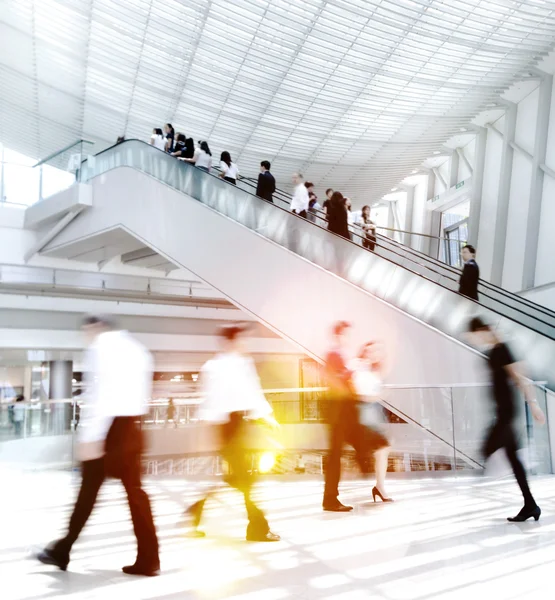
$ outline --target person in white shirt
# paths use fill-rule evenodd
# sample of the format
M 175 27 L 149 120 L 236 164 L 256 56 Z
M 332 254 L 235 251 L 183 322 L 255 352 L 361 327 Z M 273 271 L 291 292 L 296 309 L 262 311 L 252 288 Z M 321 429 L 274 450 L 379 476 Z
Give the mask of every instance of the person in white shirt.
M 70 520 L 66 536 L 47 547 L 37 557 L 42 563 L 56 566 L 65 571 L 70 560 L 71 549 L 86 523 L 94 507 L 100 488 L 107 475 L 121 479 L 126 491 L 138 548 L 136 563 L 122 569 L 126 574 L 150 576 L 158 575 L 160 566 L 157 537 L 149 499 L 141 485 L 141 454 L 143 443 L 139 420 L 147 411 L 147 403 L 151 396 L 153 363 L 149 352 L 126 332 L 116 330 L 110 319 L 106 317 L 91 316 L 84 319 L 83 330 L 89 342 L 86 359 L 88 387 L 81 421 L 78 451 L 82 464 L 82 478 L 80 491 Z
M 225 151 L 221 153 L 220 164 L 221 174 L 220 172 L 220 177 L 232 184 L 235 185 L 237 180 L 239 176 L 239 169 L 237 165 L 231 161 L 231 157 L 229 152 Z
M 163 134 L 162 129 L 158 128 L 154 128 L 153 133 L 150 139 L 150 144 L 160 150 L 165 151 L 166 145 L 166 141 Z
M 365 233 L 362 243 L 363 247 L 373 251 L 376 244 L 376 225 L 370 218 L 370 207 L 366 205 L 362 209 L 362 210 L 355 218 L 354 224 L 362 228 Z
M 381 397 L 384 374 L 384 358 L 381 344 L 372 341 L 365 344 L 362 348 L 357 358 L 349 363 L 348 367 L 353 373 L 353 383 L 360 405 L 360 419 L 365 431 L 364 439 L 365 451 L 373 453 L 375 466 L 376 484 L 372 490 L 373 499 L 376 503 L 376 497 L 380 498 L 382 502 L 393 502 L 384 489 L 390 449 L 390 442 L 385 433 L 383 426 L 386 422 L 384 410 L 379 402 Z
M 264 396 L 253 360 L 241 348 L 241 336 L 245 330 L 243 326 L 235 325 L 221 328 L 219 334 L 223 351 L 206 363 L 201 370 L 201 380 L 203 400 L 198 417 L 214 426 L 216 437 L 219 441 L 221 455 L 229 465 L 230 473 L 225 482 L 243 493 L 249 522 L 245 536 L 248 541 L 272 542 L 279 541 L 280 537 L 271 532 L 267 521 L 263 513 L 255 504 L 252 498 L 253 476 L 249 472 L 250 462 L 246 449 L 248 434 L 248 427 L 245 420 L 262 421 L 272 427 L 277 427 L 277 423 L 272 415 L 272 409 Z M 207 495 L 187 509 L 185 514 L 193 529 L 194 533 L 201 538 L 204 534 L 197 529 L 200 523 Z
M 292 177 L 292 181 L 295 186 L 290 207 L 292 212 L 304 218 L 307 218 L 309 206 L 309 194 L 307 188 L 305 187 L 302 174 L 295 172 Z
M 13 420 L 15 429 L 15 433 L 16 437 L 21 437 L 23 425 L 25 420 L 25 409 L 24 398 L 22 395 L 18 395 L 15 403 L 13 407 Z
M 209 173 L 212 166 L 212 154 L 206 141 L 199 141 L 199 146 L 195 150 L 194 155 L 192 159 L 180 159 L 186 162 L 193 163 L 196 167 Z

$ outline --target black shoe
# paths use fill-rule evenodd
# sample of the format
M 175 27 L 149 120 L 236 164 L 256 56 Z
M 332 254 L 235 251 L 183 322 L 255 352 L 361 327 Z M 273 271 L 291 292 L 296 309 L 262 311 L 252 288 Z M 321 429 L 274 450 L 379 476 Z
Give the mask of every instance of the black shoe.
M 58 567 L 61 570 L 65 572 L 69 563 L 69 558 L 62 558 L 58 556 L 50 549 L 46 548 L 35 557 L 42 563 L 46 565 L 50 565 Z
M 129 575 L 135 575 L 149 577 L 154 577 L 160 575 L 160 566 L 148 567 L 135 563 L 134 565 L 124 566 L 122 569 L 123 572 Z
M 323 507 L 322 507 L 324 511 L 333 512 L 349 512 L 353 510 L 352 506 L 343 505 L 341 502 L 338 501 L 332 504 L 323 504 Z
M 376 495 L 380 498 L 382 502 L 393 502 L 393 499 L 389 498 L 384 498 L 384 497 L 376 486 L 372 489 L 372 494 L 374 502 L 376 502 Z
M 246 540 L 253 542 L 277 542 L 281 540 L 280 536 L 269 531 L 265 534 L 251 534 L 247 533 Z
M 537 523 L 541 515 L 541 510 L 539 506 L 535 505 L 536 506 L 530 507 L 524 506 L 518 514 L 514 517 L 509 517 L 507 520 L 510 522 L 524 522 L 530 518 L 534 518 Z

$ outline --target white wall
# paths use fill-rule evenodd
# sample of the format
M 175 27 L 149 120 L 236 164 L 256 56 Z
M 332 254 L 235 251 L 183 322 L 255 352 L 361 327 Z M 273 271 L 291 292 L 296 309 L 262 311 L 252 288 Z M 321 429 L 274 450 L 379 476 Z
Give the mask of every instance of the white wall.
M 510 191 L 509 210 L 507 226 L 502 287 L 514 292 L 521 290 L 524 264 L 524 259 L 526 240 L 526 222 L 528 213 L 532 172 L 532 162 L 520 153 L 514 152 Z M 480 256 L 483 251 L 480 247 Z
M 481 275 L 485 280 L 490 278 L 492 266 L 494 238 L 491 234 L 495 227 L 501 163 L 502 145 L 502 140 L 498 134 L 488 130 L 487 137 L 486 155 L 481 203 L 479 236 L 477 246 Z

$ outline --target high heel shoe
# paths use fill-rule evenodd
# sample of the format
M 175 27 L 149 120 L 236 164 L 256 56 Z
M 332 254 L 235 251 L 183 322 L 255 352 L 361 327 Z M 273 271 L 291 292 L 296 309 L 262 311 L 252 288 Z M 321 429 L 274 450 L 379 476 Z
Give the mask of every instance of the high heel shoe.
M 378 486 L 374 486 L 372 490 L 372 496 L 375 503 L 376 501 L 376 495 L 380 498 L 382 502 L 393 502 L 393 498 L 384 498 L 384 497 L 377 487 Z
M 539 506 L 535 505 L 536 506 L 530 507 L 526 506 L 522 508 L 520 512 L 514 517 L 509 517 L 507 520 L 510 522 L 524 522 L 530 518 L 534 518 L 537 523 L 541 515 L 541 510 Z

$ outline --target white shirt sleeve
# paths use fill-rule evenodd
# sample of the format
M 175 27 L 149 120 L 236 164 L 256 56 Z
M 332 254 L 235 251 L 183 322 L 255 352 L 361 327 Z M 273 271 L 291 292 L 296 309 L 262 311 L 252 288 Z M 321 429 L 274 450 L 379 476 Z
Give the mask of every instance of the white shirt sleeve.
M 227 175 L 229 168 L 227 164 L 223 161 L 221 161 L 220 164 L 220 168 L 221 170 L 224 174 L 224 176 L 228 176 Z
M 87 353 L 85 362 L 86 364 L 86 375 L 89 385 L 85 395 L 85 402 L 82 412 L 82 418 L 80 419 L 79 436 L 79 441 L 83 443 L 95 442 L 105 440 L 114 418 L 115 417 L 106 415 L 106 407 L 102 405 L 102 395 L 100 392 L 100 370 L 102 367 L 102 352 L 94 345 Z

